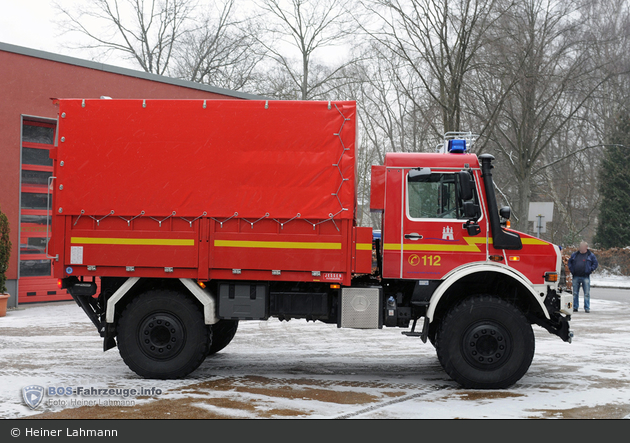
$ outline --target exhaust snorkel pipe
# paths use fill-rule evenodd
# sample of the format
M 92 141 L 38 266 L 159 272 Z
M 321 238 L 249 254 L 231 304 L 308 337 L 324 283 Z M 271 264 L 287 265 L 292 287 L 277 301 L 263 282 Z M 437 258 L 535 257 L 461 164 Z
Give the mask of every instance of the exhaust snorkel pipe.
M 503 230 L 501 226 L 499 216 L 491 169 L 493 168 L 492 162 L 495 158 L 490 154 L 483 154 L 478 157 L 482 162 L 481 170 L 485 188 L 491 231 L 493 239 L 493 244 L 496 249 L 518 250 L 522 248 L 522 242 L 520 236 L 515 233 Z

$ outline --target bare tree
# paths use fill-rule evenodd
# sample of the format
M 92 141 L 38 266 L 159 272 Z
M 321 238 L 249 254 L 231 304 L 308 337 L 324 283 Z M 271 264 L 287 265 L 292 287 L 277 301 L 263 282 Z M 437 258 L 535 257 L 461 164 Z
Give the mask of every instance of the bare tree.
M 70 9 L 57 2 L 56 7 L 65 19 L 60 24 L 65 31 L 76 32 L 87 38 L 87 42 L 78 46 L 81 48 L 99 50 L 105 53 L 118 52 L 128 59 L 134 60 L 144 71 L 161 75 L 167 74 L 171 64 L 175 46 L 188 30 L 187 25 L 197 0 L 94 0 L 79 4 L 76 8 Z
M 588 17 L 586 25 L 586 37 L 594 43 L 590 46 L 589 56 L 593 65 L 600 67 L 600 77 L 609 77 L 608 81 L 601 86 L 593 95 L 589 108 L 595 118 L 591 118 L 596 136 L 596 140 L 600 141 L 605 140 L 614 128 L 617 115 L 621 112 L 630 112 L 630 54 L 628 50 L 630 43 L 630 3 L 626 0 L 585 0 Z
M 470 128 L 483 135 L 475 146 L 476 152 L 489 151 L 497 155 L 495 175 L 499 199 L 512 206 L 515 227 L 528 230 L 527 214 L 530 201 L 554 201 L 556 210 L 555 219 L 546 236 L 557 243 L 570 244 L 578 237 L 590 238 L 597 223 L 599 161 L 609 121 L 630 103 L 630 59 L 627 48 L 630 43 L 630 8 L 626 0 L 527 0 L 520 2 L 501 0 L 485 3 L 488 7 L 476 10 L 472 1 L 423 0 L 399 1 L 364 1 L 368 15 L 353 14 L 371 40 L 364 47 L 367 61 L 355 75 L 361 86 L 359 90 L 361 147 L 370 150 L 374 162 L 381 162 L 387 151 L 430 151 L 436 144 L 431 142 L 450 129 Z M 458 32 L 463 23 L 474 23 L 477 28 L 463 26 L 464 32 Z M 476 20 L 465 20 L 467 10 Z
M 349 64 L 343 61 L 335 66 L 329 63 L 316 63 L 315 58 L 316 52 L 332 48 L 344 42 L 347 37 L 353 33 L 353 24 L 344 7 L 336 0 L 260 0 L 257 4 L 263 13 L 264 31 L 259 40 L 282 72 L 284 92 L 289 83 L 295 91 L 295 98 L 304 100 L 323 97 L 331 91 L 326 89 L 326 85 L 334 80 L 340 80 L 342 71 Z
M 207 9 L 200 19 L 196 20 L 195 28 L 181 37 L 181 41 L 176 47 L 175 73 L 178 77 L 197 82 L 208 84 L 233 90 L 241 90 L 247 87 L 255 88 L 257 83 L 257 68 L 266 53 L 258 41 L 259 25 L 256 21 L 246 17 L 237 18 L 235 12 L 236 4 L 235 0 L 228 0 L 223 3 L 218 3 Z
M 595 85 L 605 80 L 594 92 L 572 122 L 560 136 L 563 142 L 557 143 L 548 152 L 544 164 L 551 164 L 544 172 L 549 184 L 550 195 L 554 196 L 554 200 L 561 216 L 562 223 L 553 223 L 554 229 L 552 234 L 558 233 L 558 241 L 571 246 L 584 238 L 592 240 L 598 223 L 600 201 L 599 186 L 601 162 L 610 141 L 610 134 L 614 132 L 616 116 L 630 109 L 630 55 L 627 50 L 630 43 L 630 4 L 624 0 L 584 0 L 582 7 L 584 17 L 584 37 L 589 43 L 584 49 L 587 53 L 590 66 L 595 69 L 596 74 L 590 81 Z M 553 152 L 557 154 L 553 158 L 548 155 Z
M 569 140 L 569 152 L 556 149 L 561 133 L 581 118 L 580 113 L 593 95 L 609 77 L 598 77 L 598 67 L 592 65 L 588 48 L 593 43 L 584 38 L 584 16 L 580 14 L 580 4 L 576 1 L 525 0 L 515 5 L 501 19 L 502 38 L 491 48 L 493 56 L 501 61 L 502 70 L 497 72 L 495 81 L 506 82 L 513 84 L 492 129 L 491 137 L 495 148 L 505 160 L 503 164 L 509 172 L 510 184 L 508 191 L 513 197 L 517 228 L 523 230 L 527 227 L 526 213 L 535 188 L 544 184 L 543 175 L 549 167 L 574 154 L 576 138 Z
M 446 132 L 462 130 L 462 92 L 466 85 L 466 77 L 474 66 L 476 54 L 482 45 L 485 33 L 502 14 L 497 0 L 412 0 L 408 1 L 392 0 L 375 0 L 364 4 L 370 15 L 377 17 L 382 26 L 375 29 L 364 28 L 370 35 L 382 44 L 388 47 L 393 54 L 400 59 L 419 81 L 432 100 L 439 108 L 440 119 L 433 122 L 433 131 L 436 137 L 442 135 Z M 425 105 L 418 102 L 417 107 L 421 110 Z
M 364 49 L 355 68 L 353 77 L 361 84 L 357 95 L 362 113 L 358 114 L 362 122 L 362 137 L 369 141 L 379 163 L 383 163 L 386 152 L 409 152 L 434 151 L 437 139 L 431 134 L 432 117 L 440 112 L 421 87 L 418 86 L 413 75 L 409 75 L 404 62 L 391 53 L 388 48 L 373 40 Z

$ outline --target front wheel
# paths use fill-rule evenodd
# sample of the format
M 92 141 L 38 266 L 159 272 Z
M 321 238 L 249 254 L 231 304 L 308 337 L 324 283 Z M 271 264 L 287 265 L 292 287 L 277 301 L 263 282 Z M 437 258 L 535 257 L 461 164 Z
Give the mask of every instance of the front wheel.
M 521 312 L 513 305 L 497 297 L 488 295 L 481 295 L 465 299 L 449 311 L 442 321 L 436 339 L 436 347 L 439 360 L 446 373 L 454 380 L 465 388 L 480 389 L 497 389 L 506 388 L 517 382 L 527 371 L 533 359 L 535 348 L 534 335 L 530 324 Z
M 138 296 L 127 305 L 120 317 L 117 334 L 118 348 L 125 363 L 137 374 L 146 378 L 171 379 L 184 377 L 196 369 L 203 361 L 211 344 L 211 331 L 204 323 L 204 317 L 199 305 L 183 294 L 168 290 L 152 290 Z

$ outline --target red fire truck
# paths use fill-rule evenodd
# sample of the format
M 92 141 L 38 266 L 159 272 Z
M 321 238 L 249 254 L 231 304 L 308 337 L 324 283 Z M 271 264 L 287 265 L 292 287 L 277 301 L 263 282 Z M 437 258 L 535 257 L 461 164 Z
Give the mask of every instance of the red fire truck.
M 52 237 L 48 246 L 60 288 L 66 288 L 99 330 L 106 350 L 116 346 L 127 365 L 141 377 L 165 379 L 185 376 L 232 341 L 240 320 L 297 319 L 317 320 L 344 328 L 405 327 L 403 334 L 433 343 L 446 374 L 466 388 L 500 388 L 512 385 L 527 372 L 534 354 L 533 323 L 569 342 L 572 336 L 569 326 L 572 297 L 560 284 L 561 262 L 560 247 L 505 227 L 510 208 L 498 209 L 493 186 L 493 156 L 466 153 L 466 140 L 450 140 L 445 153 L 389 153 L 384 165 L 372 167 L 370 208 L 383 214 L 380 236 L 357 224 L 355 129 L 356 106 L 354 102 L 56 99 L 59 108 L 57 141 L 51 152 L 55 171 L 51 179 Z

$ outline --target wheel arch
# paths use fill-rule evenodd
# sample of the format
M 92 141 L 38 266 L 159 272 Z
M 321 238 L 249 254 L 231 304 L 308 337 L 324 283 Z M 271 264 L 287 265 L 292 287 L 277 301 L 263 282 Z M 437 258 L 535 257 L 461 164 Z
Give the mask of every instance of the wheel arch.
M 192 280 L 183 278 L 177 279 L 158 279 L 131 277 L 124 281 L 107 299 L 105 306 L 105 322 L 108 324 L 115 324 L 125 306 L 136 296 L 148 290 L 157 288 L 177 290 L 186 294 L 192 298 L 195 302 L 199 303 L 203 310 L 205 324 L 210 325 L 215 324 L 218 320 L 215 314 L 215 301 L 213 296 L 207 289 L 203 289 Z
M 432 295 L 427 312 L 427 317 L 430 323 L 430 334 L 437 330 L 437 325 L 451 307 L 463 299 L 478 294 L 489 294 L 497 296 L 513 303 L 524 313 L 530 322 L 534 323 L 534 318 L 542 316 L 549 320 L 549 313 L 544 304 L 544 296 L 540 296 L 533 288 L 531 282 L 519 272 L 505 266 L 485 263 L 481 263 L 458 268 L 449 275 Z

